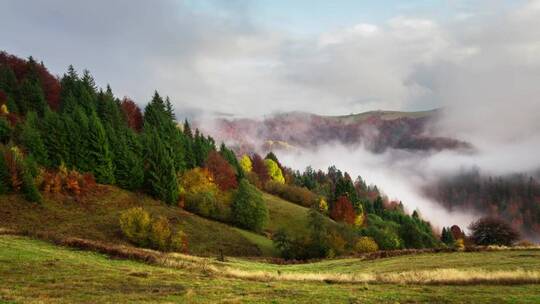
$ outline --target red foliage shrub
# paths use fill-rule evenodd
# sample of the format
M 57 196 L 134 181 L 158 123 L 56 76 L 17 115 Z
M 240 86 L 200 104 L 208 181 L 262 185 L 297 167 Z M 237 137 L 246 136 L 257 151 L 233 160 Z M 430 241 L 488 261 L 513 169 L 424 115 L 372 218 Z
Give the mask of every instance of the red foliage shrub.
M 211 151 L 209 154 L 205 164 L 206 169 L 209 171 L 214 181 L 222 191 L 226 191 L 237 187 L 238 186 L 235 173 L 232 167 L 220 154 L 215 151 Z
M 122 109 L 128 125 L 129 127 L 138 132 L 142 131 L 143 120 L 143 116 L 141 111 L 139 107 L 135 103 L 135 102 L 127 97 L 124 97 L 121 104 Z
M 333 203 L 332 209 L 330 214 L 333 219 L 337 221 L 344 222 L 350 224 L 354 224 L 355 218 L 355 212 L 352 204 L 346 196 L 340 196 L 334 204 Z

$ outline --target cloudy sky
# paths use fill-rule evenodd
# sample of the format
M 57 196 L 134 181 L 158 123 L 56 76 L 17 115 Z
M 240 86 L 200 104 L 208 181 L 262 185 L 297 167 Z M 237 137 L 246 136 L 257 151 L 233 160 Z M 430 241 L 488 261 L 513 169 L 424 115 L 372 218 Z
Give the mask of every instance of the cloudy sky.
M 94 1 L 53 0 L 49 1 L 3 0 L 0 4 L 0 49 L 25 57 L 32 55 L 45 63 L 54 74 L 62 74 L 70 64 L 91 70 L 100 85 L 110 84 L 118 97 L 128 95 L 144 106 L 155 89 L 172 98 L 180 113 L 197 110 L 240 115 L 262 115 L 278 111 L 299 110 L 325 114 L 346 114 L 376 109 L 417 110 L 453 106 L 460 111 L 471 106 L 470 115 L 479 115 L 474 109 L 485 109 L 490 102 L 490 113 L 481 113 L 486 120 L 507 108 L 521 106 L 530 111 L 538 110 L 540 74 L 540 1 L 477 1 L 443 0 L 325 1 L 230 0 L 148 1 L 144 0 Z M 510 117 L 528 127 L 529 119 Z

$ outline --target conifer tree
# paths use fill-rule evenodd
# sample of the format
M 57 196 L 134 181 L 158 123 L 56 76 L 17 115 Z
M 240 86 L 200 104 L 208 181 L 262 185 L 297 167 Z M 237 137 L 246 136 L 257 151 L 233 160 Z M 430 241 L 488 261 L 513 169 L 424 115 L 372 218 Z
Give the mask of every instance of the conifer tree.
M 19 110 L 21 114 L 25 114 L 27 112 L 32 110 L 37 112 L 42 117 L 47 106 L 45 99 L 39 80 L 35 79 L 24 79 L 21 85 L 20 90 Z
M 132 130 L 127 128 L 116 133 L 117 139 L 115 142 L 115 147 L 114 170 L 116 183 L 121 187 L 125 189 L 132 190 L 138 189 L 142 185 L 144 178 L 144 171 L 141 157 L 131 148 L 128 142 L 128 132 L 133 132 Z
M 220 151 L 219 152 L 224 159 L 234 168 L 238 180 L 239 180 L 244 177 L 244 173 L 235 154 L 231 149 L 227 148 L 225 144 L 223 142 L 220 147 Z
M 164 201 L 169 204 L 174 204 L 178 202 L 179 194 L 178 184 L 173 160 L 170 154 L 170 151 L 161 139 L 157 130 L 153 127 L 149 127 L 145 126 L 144 136 L 145 140 L 144 144 L 145 154 L 144 152 L 145 168 L 145 183 L 148 190 L 153 196 Z
M 44 117 L 44 120 L 41 134 L 48 152 L 50 166 L 55 167 L 59 166 L 68 159 L 68 133 L 65 127 L 64 121 L 60 115 L 50 110 L 46 110 Z
M 113 170 L 112 157 L 104 128 L 94 111 L 90 116 L 89 120 L 88 137 L 88 153 L 92 172 L 99 183 L 110 184 L 114 183 L 114 175 Z
M 32 111 L 27 113 L 26 119 L 22 127 L 20 135 L 20 140 L 23 145 L 27 148 L 29 152 L 33 157 L 36 162 L 42 166 L 49 167 L 48 153 L 46 147 L 39 131 L 38 118 L 35 112 Z
M 5 118 L 0 116 L 0 143 L 4 143 L 5 144 L 9 141 L 11 134 L 11 127 L 9 123 Z
M 187 119 L 185 119 L 183 127 L 183 131 L 186 136 L 191 139 L 193 138 L 193 136 L 191 128 L 189 123 Z
M 72 120 L 74 125 L 70 132 L 73 145 L 71 151 L 76 156 L 74 160 L 74 164 L 77 169 L 82 172 L 91 172 L 92 165 L 89 154 L 89 143 L 88 139 L 89 129 L 89 119 L 82 107 L 77 106 L 72 116 Z

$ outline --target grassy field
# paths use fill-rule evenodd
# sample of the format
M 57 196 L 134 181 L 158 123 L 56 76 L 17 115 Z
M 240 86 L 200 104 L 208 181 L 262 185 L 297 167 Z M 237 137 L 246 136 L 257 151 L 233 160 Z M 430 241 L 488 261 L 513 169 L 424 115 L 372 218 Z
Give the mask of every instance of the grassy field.
M 540 303 L 540 285 L 533 284 L 513 285 L 443 285 L 397 284 L 336 283 L 312 281 L 262 280 L 246 280 L 201 270 L 154 266 L 132 261 L 112 259 L 100 254 L 73 250 L 26 238 L 6 235 L 0 237 L 0 303 L 227 303 L 452 303 Z M 339 260 L 303 265 L 277 266 L 237 260 L 230 263 L 235 267 L 244 267 L 254 270 L 262 268 L 267 269 L 289 271 L 341 271 L 342 267 L 356 266 L 355 271 L 370 271 L 389 272 L 401 270 L 408 265 L 425 269 L 439 260 L 441 267 L 454 267 L 454 261 L 460 261 L 462 267 L 481 268 L 485 266 L 497 269 L 500 261 L 508 259 L 512 262 L 503 267 L 521 267 L 532 263 L 531 269 L 538 270 L 536 251 L 497 252 L 451 254 L 407 256 L 372 261 L 348 260 Z M 516 253 L 526 255 L 520 264 Z M 362 264 L 369 268 L 364 269 Z
M 225 224 L 205 219 L 185 211 L 181 208 L 168 206 L 145 195 L 122 190 L 112 186 L 100 186 L 98 191 L 79 201 L 64 196 L 52 197 L 45 197 L 44 202 L 39 205 L 27 202 L 19 195 L 0 196 L 0 227 L 32 232 L 48 233 L 55 237 L 78 237 L 121 244 L 126 244 L 126 240 L 122 236 L 118 223 L 119 214 L 124 210 L 137 206 L 142 206 L 152 214 L 156 216 L 161 215 L 167 217 L 172 224 L 180 227 L 188 234 L 190 253 L 198 255 L 216 256 L 221 249 L 227 256 L 273 256 L 277 255 L 272 245 L 272 241 L 264 235 L 257 234 Z M 283 227 L 293 233 L 306 233 L 306 221 L 307 209 L 268 194 L 264 194 L 270 213 L 270 218 L 264 230 L 270 234 Z

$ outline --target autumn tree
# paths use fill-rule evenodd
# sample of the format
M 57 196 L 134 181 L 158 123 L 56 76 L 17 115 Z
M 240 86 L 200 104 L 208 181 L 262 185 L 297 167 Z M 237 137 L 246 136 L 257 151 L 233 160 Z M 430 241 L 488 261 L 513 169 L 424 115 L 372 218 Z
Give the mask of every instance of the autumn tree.
M 232 167 L 220 154 L 215 151 L 211 151 L 205 163 L 205 167 L 209 170 L 215 182 L 223 192 L 237 187 L 237 182 L 235 173 Z
M 346 196 L 340 196 L 334 204 L 333 204 L 330 215 L 334 220 L 347 223 L 352 225 L 355 221 L 355 213 L 352 204 Z
M 265 159 L 264 162 L 266 166 L 267 172 L 271 180 L 272 180 L 279 183 L 285 183 L 285 180 L 283 176 L 282 171 L 278 165 L 274 160 L 270 159 Z
M 239 160 L 240 166 L 244 172 L 248 173 L 252 171 L 252 162 L 249 156 L 247 155 L 243 155 L 240 160 L 240 162 Z
M 140 108 L 136 105 L 134 101 L 125 96 L 121 103 L 121 108 L 128 127 L 139 133 L 142 129 L 143 121 L 143 116 Z
M 267 167 L 264 161 L 259 154 L 254 154 L 251 159 L 252 163 L 252 170 L 258 177 L 259 182 L 263 185 L 267 184 L 266 183 L 270 178 Z

